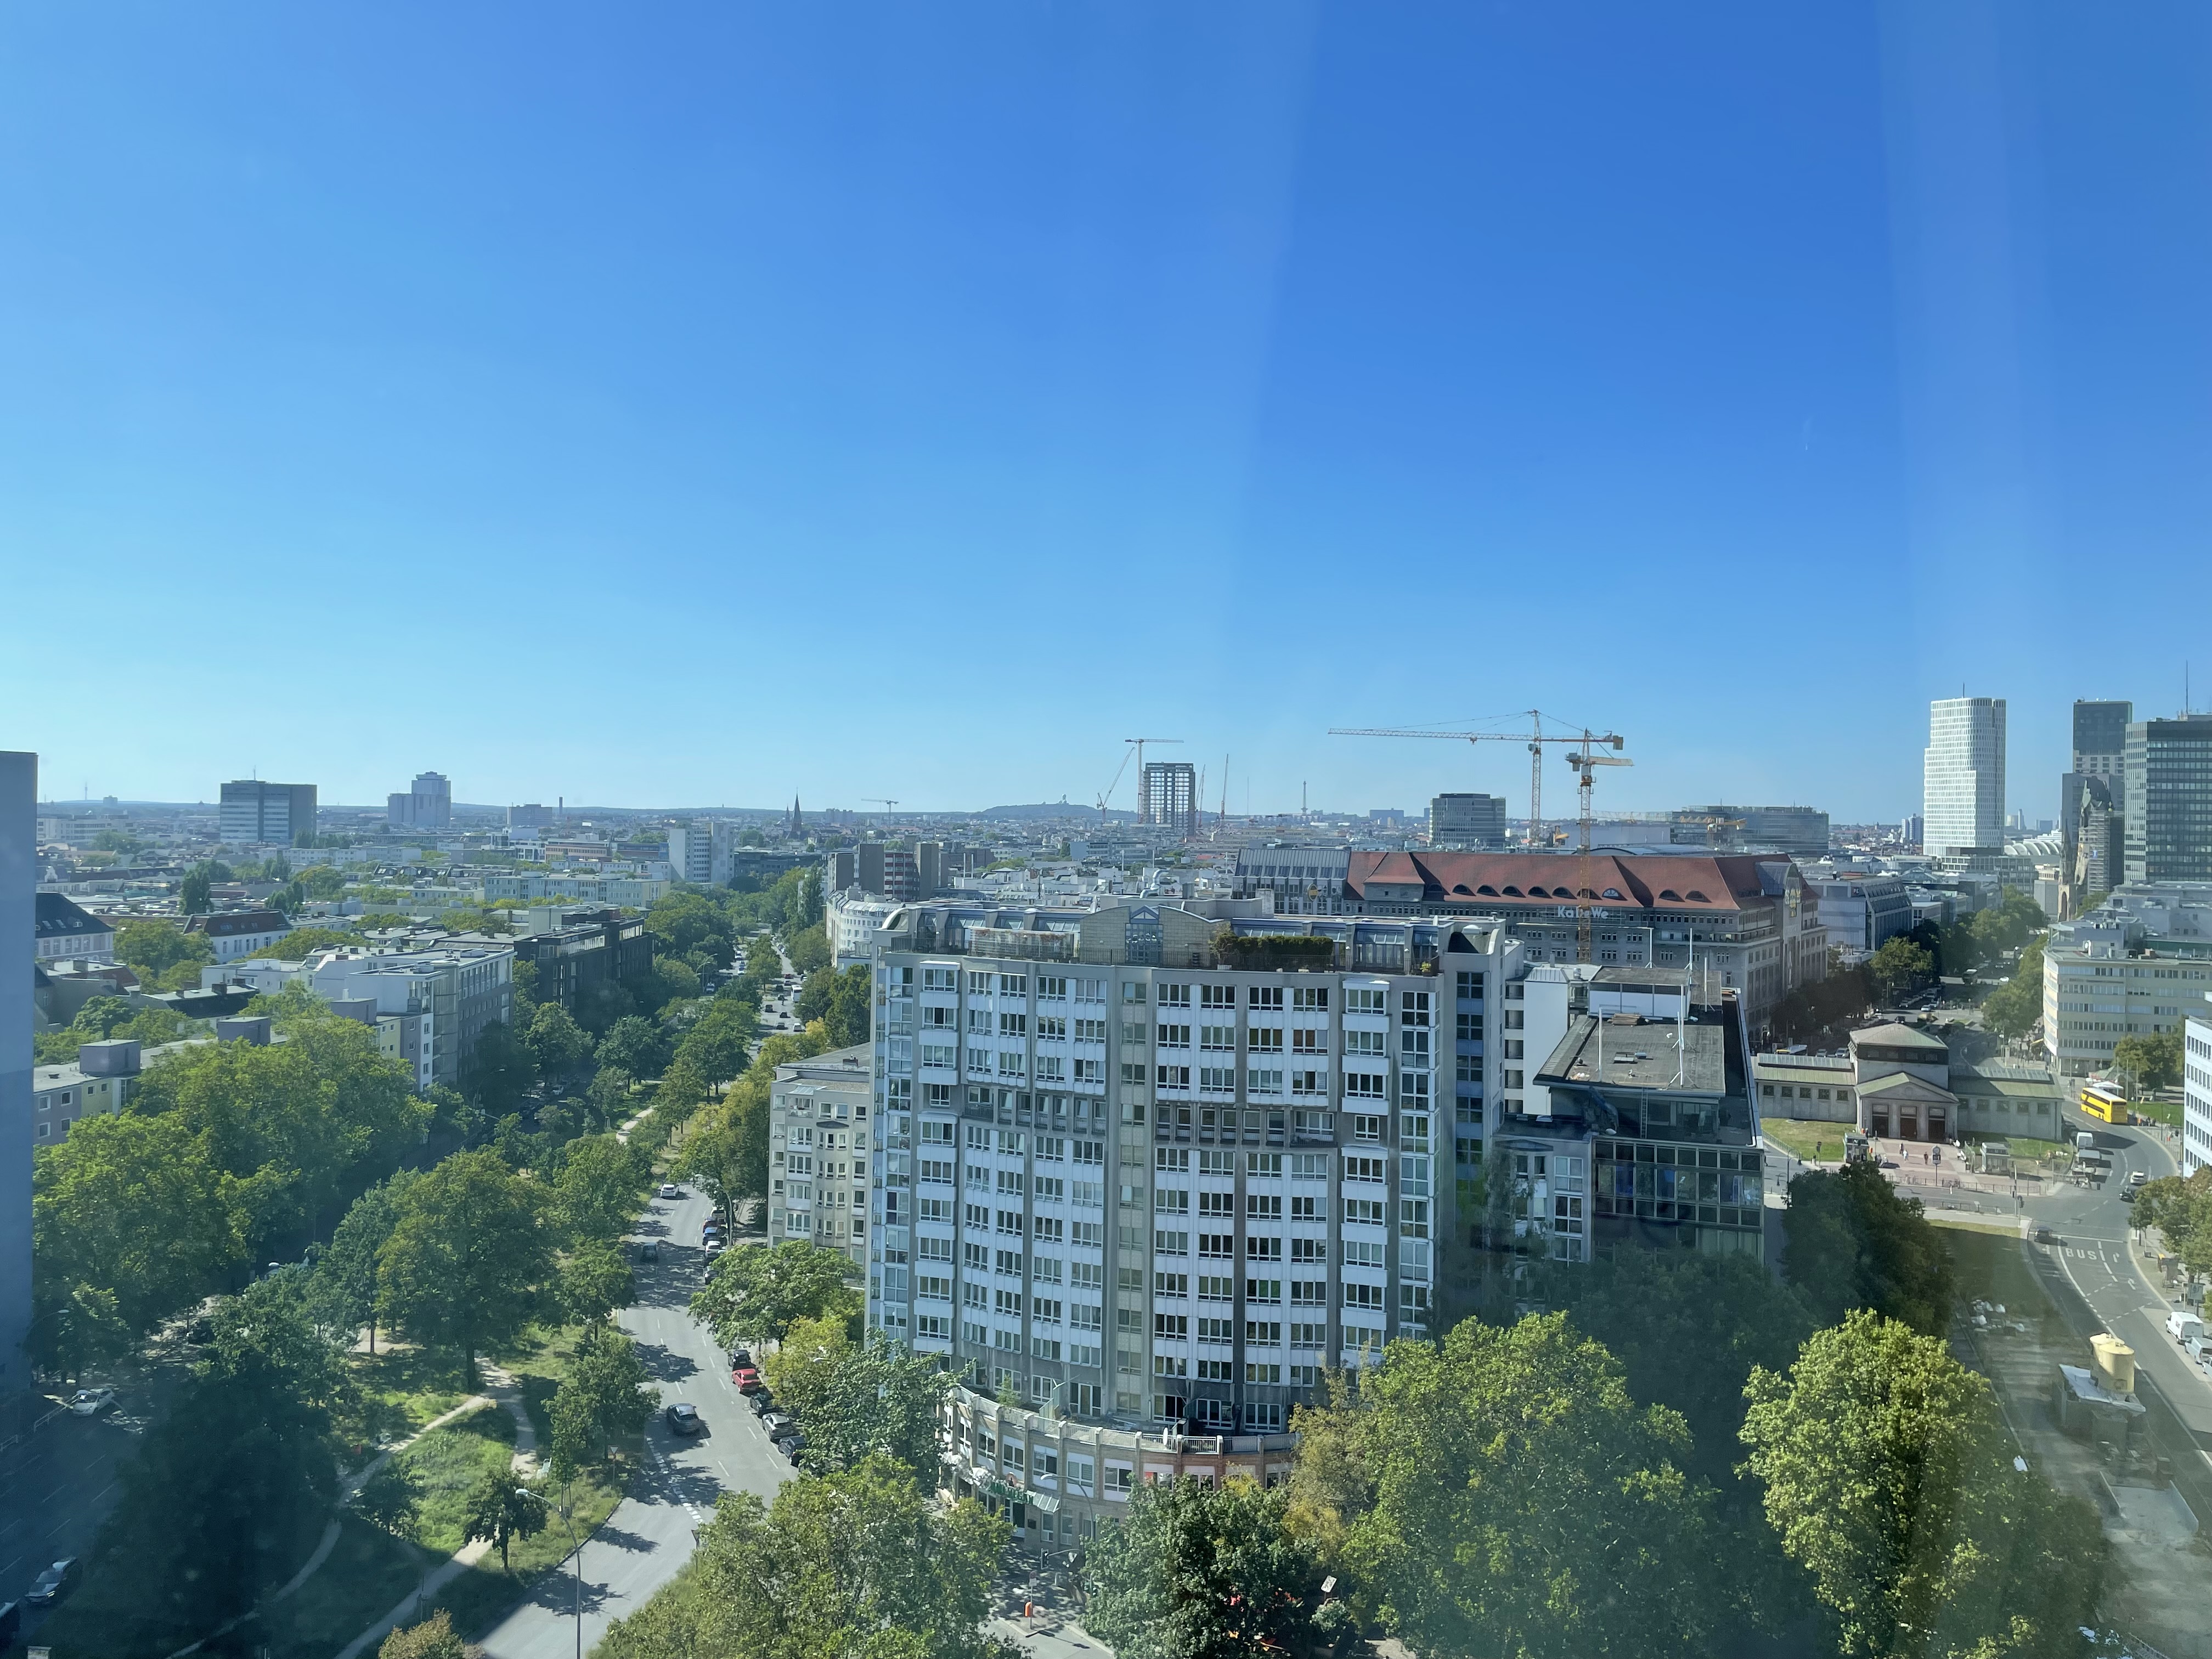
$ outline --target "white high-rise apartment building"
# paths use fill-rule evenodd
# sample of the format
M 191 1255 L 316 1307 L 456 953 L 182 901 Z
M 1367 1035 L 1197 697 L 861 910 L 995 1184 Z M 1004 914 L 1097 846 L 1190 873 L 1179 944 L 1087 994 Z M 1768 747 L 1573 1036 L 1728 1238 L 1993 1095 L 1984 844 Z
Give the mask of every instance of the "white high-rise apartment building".
M 2212 1006 L 2185 1018 L 2184 1024 L 2184 1092 L 2185 1119 L 2180 1164 L 2182 1175 L 2188 1176 L 2212 1162 Z
M 2005 841 L 2006 702 L 2001 698 L 1961 697 L 1933 701 L 1930 705 L 1930 735 L 1923 762 L 1923 850 L 1937 858 L 2002 854 Z
M 948 1485 L 1006 1501 L 1030 1543 L 1085 1536 L 1138 1479 L 1274 1467 L 1292 1406 L 1316 1398 L 1324 1370 L 1369 1361 L 1390 1338 L 1434 1334 L 1490 1263 L 1520 1255 L 1583 1261 L 1596 1244 L 1759 1253 L 1756 1119 L 1732 1002 L 1723 1033 L 1701 1011 L 1687 1030 L 1712 1064 L 1685 1080 L 1665 1054 L 1680 1034 L 1673 1014 L 1648 1025 L 1652 988 L 1679 1012 L 1685 974 L 1595 965 L 1556 978 L 1556 1021 L 1533 1007 L 1533 949 L 1494 917 L 1237 918 L 1212 914 L 1204 903 L 1058 909 L 951 900 L 896 906 L 873 939 L 867 1318 L 874 1328 L 944 1362 L 962 1381 L 947 1399 Z M 1657 1081 L 1607 1062 L 1608 1109 L 1571 1066 L 1543 1089 L 1528 1081 L 1591 1043 L 1617 1044 Z M 823 1237 L 819 1161 L 859 1151 L 860 1103 L 824 1150 L 819 1106 L 808 1158 L 810 1236 Z M 787 1123 L 783 1226 L 793 1224 Z M 1622 1105 L 1639 1088 L 1668 1103 Z

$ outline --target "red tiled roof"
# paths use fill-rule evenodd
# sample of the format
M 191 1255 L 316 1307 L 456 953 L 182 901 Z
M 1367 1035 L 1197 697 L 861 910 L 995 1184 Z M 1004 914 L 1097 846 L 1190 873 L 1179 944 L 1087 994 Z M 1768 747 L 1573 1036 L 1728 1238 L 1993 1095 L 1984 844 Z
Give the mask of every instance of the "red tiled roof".
M 1583 860 L 1575 854 L 1454 852 L 1354 851 L 1351 854 L 1346 884 L 1363 897 L 1370 883 L 1401 886 L 1420 884 L 1424 902 L 1468 905 L 1553 904 L 1573 901 Z M 1593 852 L 1588 860 L 1588 887 L 1597 902 L 1693 912 L 1731 912 L 1753 901 L 1765 902 L 1756 855 L 1633 855 Z

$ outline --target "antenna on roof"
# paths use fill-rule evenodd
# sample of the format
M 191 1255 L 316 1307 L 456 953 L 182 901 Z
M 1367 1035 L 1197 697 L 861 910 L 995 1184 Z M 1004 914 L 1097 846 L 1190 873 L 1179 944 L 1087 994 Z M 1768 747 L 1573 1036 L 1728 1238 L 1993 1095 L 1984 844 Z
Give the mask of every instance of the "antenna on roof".
M 1678 1004 L 1678 1063 L 1677 1086 L 1682 1086 L 1686 1083 L 1686 1011 L 1691 985 L 1694 983 L 1694 925 L 1689 930 L 1689 968 L 1681 1000 Z

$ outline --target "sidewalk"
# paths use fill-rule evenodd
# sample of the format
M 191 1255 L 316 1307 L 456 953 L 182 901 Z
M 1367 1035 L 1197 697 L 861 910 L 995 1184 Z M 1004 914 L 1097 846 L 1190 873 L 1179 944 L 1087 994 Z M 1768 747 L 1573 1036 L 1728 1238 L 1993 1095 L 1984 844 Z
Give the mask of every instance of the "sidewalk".
M 489 1540 L 479 1540 L 469 1543 L 426 1577 L 420 1586 L 342 1650 L 337 1659 L 354 1659 L 381 1641 L 394 1627 L 424 1618 L 444 1587 L 483 1559 L 494 1547 Z M 489 1395 L 479 1395 L 428 1425 L 405 1443 L 469 1411 L 493 1402 L 502 1406 L 514 1418 L 517 1432 L 511 1467 L 516 1476 L 526 1480 L 537 1473 L 537 1437 L 512 1374 L 486 1361 L 480 1366 L 490 1389 Z M 394 1448 L 366 1468 L 359 1480 L 349 1483 L 348 1500 L 359 1491 L 360 1483 L 403 1446 Z M 336 1526 L 333 1522 L 331 1542 L 335 1540 Z

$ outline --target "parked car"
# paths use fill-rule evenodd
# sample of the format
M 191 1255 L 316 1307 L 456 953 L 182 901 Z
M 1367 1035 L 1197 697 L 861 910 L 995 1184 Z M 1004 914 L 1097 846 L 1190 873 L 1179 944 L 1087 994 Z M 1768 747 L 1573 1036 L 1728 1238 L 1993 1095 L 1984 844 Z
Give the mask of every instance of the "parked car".
M 738 1346 L 731 1351 L 728 1357 L 729 1364 L 732 1369 L 754 1364 L 753 1357 L 748 1349 Z
M 658 1189 L 658 1197 L 665 1200 L 680 1199 L 683 1195 L 681 1189 L 673 1183 L 662 1183 Z
M 68 1403 L 70 1412 L 82 1416 L 96 1416 L 113 1408 L 118 1401 L 114 1389 L 105 1388 L 94 1388 L 77 1390 Z
M 77 1559 L 71 1558 L 55 1562 L 44 1571 L 24 1598 L 27 1602 L 43 1606 L 54 1604 L 74 1588 L 81 1574 Z
M 776 1402 L 772 1390 L 764 1383 L 748 1397 L 756 1415 L 762 1415 L 776 1409 Z
M 777 1443 L 793 1465 L 796 1466 L 799 1461 L 799 1454 L 808 1443 L 803 1435 L 794 1433 Z
M 740 1366 L 732 1369 L 732 1381 L 741 1392 L 750 1395 L 765 1386 L 757 1370 L 750 1366 Z
M 787 1413 L 779 1411 L 771 1411 L 763 1415 L 762 1423 L 772 1441 L 780 1440 L 798 1432 L 796 1420 Z
M 2205 1335 L 2205 1323 L 2199 1316 L 2184 1310 L 2175 1310 L 2166 1316 L 2166 1328 L 2169 1335 L 2185 1342 Z
M 665 1415 L 672 1431 L 681 1437 L 699 1433 L 704 1425 L 696 1408 L 689 1403 L 675 1402 L 665 1407 Z
M 726 1248 L 726 1241 L 718 1237 L 706 1239 L 703 1248 L 705 1255 L 710 1258 L 716 1256 Z

